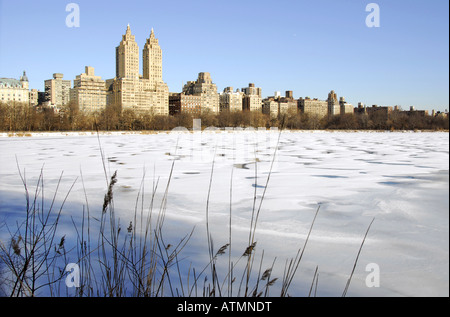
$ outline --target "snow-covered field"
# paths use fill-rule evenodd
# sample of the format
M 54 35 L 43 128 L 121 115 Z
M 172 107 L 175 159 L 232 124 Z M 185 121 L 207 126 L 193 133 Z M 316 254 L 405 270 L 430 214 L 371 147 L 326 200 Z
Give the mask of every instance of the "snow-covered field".
M 245 250 L 254 202 L 258 208 L 269 174 L 269 180 L 257 225 L 256 238 L 259 255 L 264 250 L 265 267 L 270 266 L 276 258 L 273 276 L 281 277 L 287 259 L 291 259 L 303 245 L 316 210 L 320 209 L 301 263 L 290 293 L 296 296 L 307 296 L 317 266 L 319 274 L 316 296 L 341 296 L 368 225 L 375 218 L 360 255 L 347 296 L 449 296 L 449 133 L 429 132 L 282 132 L 279 143 L 277 131 L 230 131 L 225 132 L 139 134 L 133 133 L 93 134 L 89 133 L 52 133 L 18 137 L 0 136 L 0 221 L 12 222 L 19 206 L 24 204 L 24 188 L 19 176 L 18 168 L 24 174 L 30 187 L 35 186 L 42 168 L 44 177 L 46 197 L 51 199 L 62 171 L 63 175 L 57 197 L 62 200 L 74 181 L 76 182 L 68 198 L 71 204 L 85 204 L 84 185 L 91 210 L 96 208 L 100 211 L 107 185 L 101 152 L 103 150 L 107 176 L 117 171 L 118 182 L 115 187 L 114 200 L 116 212 L 124 226 L 133 218 L 137 194 L 144 194 L 144 205 L 149 204 L 153 186 L 158 182 L 156 200 L 162 197 L 173 165 L 167 201 L 166 224 L 168 239 L 183 238 L 195 225 L 195 232 L 183 259 L 203 267 L 207 262 L 205 221 L 208 192 L 212 171 L 212 180 L 209 198 L 209 225 L 216 247 L 227 244 L 229 235 L 228 226 L 231 208 L 233 250 L 237 255 Z M 376 281 L 377 273 L 369 268 L 379 268 L 379 285 L 366 285 L 366 281 Z

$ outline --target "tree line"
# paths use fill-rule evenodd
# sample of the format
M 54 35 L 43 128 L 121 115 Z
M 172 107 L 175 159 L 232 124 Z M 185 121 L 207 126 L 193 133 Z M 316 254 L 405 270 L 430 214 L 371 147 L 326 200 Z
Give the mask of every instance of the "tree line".
M 262 113 L 245 111 L 239 112 L 224 111 L 217 114 L 207 112 L 195 117 L 188 113 L 180 113 L 168 116 L 155 115 L 150 112 L 135 111 L 128 109 L 123 110 L 116 106 L 109 106 L 102 111 L 95 113 L 86 113 L 78 109 L 74 104 L 70 103 L 57 112 L 50 108 L 35 108 L 23 103 L 16 102 L 12 104 L 0 103 L 0 131 L 6 132 L 29 131 L 92 131 L 96 130 L 107 131 L 171 130 L 176 127 L 184 127 L 192 130 L 194 117 L 201 119 L 202 128 L 214 126 L 219 128 L 232 127 L 240 127 L 267 128 L 274 127 L 290 129 L 313 130 L 323 129 L 336 130 L 449 130 L 449 116 L 443 117 L 422 116 L 418 113 L 413 115 L 402 111 L 393 111 L 387 116 L 380 113 L 366 114 L 351 114 L 328 116 L 321 118 L 315 115 L 304 113 L 291 112 L 276 118 L 272 118 L 268 115 Z

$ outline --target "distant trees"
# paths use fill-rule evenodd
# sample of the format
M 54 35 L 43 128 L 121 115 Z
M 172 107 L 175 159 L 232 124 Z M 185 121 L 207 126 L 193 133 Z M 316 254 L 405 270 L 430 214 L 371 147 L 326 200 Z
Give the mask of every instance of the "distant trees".
M 188 129 L 192 129 L 194 118 L 201 119 L 202 128 L 214 126 L 219 128 L 232 127 L 248 127 L 259 128 L 282 127 L 288 129 L 313 130 L 321 129 L 338 130 L 419 130 L 423 129 L 438 130 L 449 130 L 449 117 L 439 116 L 435 117 L 402 111 L 394 111 L 387 115 L 380 112 L 375 112 L 371 114 L 349 114 L 333 116 L 319 117 L 313 114 L 290 112 L 278 118 L 274 118 L 262 113 L 246 111 L 231 112 L 223 111 L 217 114 L 207 111 L 198 116 L 194 116 L 188 113 L 178 113 L 173 116 L 162 116 L 143 111 L 123 110 L 119 106 L 111 105 L 102 111 L 93 113 L 86 113 L 82 111 L 73 103 L 69 103 L 58 112 L 51 108 L 41 108 L 31 107 L 27 104 L 16 102 L 0 103 L 0 131 L 93 131 L 97 129 L 104 131 L 157 130 L 170 130 L 176 127 L 184 127 Z
M 45 118 L 45 113 L 38 114 L 34 108 L 30 107 L 26 104 L 18 102 L 10 102 L 6 103 L 0 103 L 0 131 L 33 131 L 38 129 L 37 123 L 42 122 L 46 119 L 47 122 L 50 118 Z
M 360 123 L 357 116 L 352 114 L 345 114 L 343 115 L 331 116 L 326 120 L 325 124 L 328 129 L 340 129 L 353 130 L 358 129 L 363 126 L 360 126 Z

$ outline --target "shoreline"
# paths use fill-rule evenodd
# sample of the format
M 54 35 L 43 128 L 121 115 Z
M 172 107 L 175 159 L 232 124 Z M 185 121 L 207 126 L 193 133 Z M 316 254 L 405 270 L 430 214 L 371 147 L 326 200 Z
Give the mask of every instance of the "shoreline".
M 171 130 L 157 130 L 159 131 L 151 130 L 138 130 L 134 131 L 61 131 L 46 131 L 42 132 L 38 131 L 28 131 L 6 132 L 0 132 L 0 138 L 20 137 L 60 136 L 90 136 L 99 134 L 100 135 L 140 135 L 163 134 L 168 134 L 172 132 Z M 423 130 L 333 130 L 329 129 L 315 130 L 308 130 L 286 129 L 282 133 L 361 133 L 449 133 L 449 130 L 431 130 L 427 129 Z M 206 131 L 202 130 L 202 132 L 216 133 L 221 132 L 271 132 L 269 131 L 277 132 L 280 130 L 259 130 L 252 128 L 255 130 L 239 130 L 235 131 L 233 130 L 229 131 L 222 128 L 216 128 L 219 130 L 213 131 Z M 194 133 L 190 130 L 182 133 Z M 180 133 L 180 131 L 172 131 L 175 132 Z

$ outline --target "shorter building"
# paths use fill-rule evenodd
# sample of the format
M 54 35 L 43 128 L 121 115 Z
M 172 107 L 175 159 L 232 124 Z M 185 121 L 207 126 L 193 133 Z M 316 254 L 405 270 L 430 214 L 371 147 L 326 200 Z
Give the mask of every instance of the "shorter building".
M 53 79 L 46 80 L 44 81 L 45 85 L 45 91 L 46 105 L 54 107 L 59 108 L 69 103 L 70 99 L 71 80 L 63 80 L 63 74 L 59 73 L 53 73 Z
M 75 103 L 78 107 L 80 111 L 89 112 L 96 112 L 104 110 L 106 107 L 107 97 L 106 99 L 107 94 L 105 81 L 99 76 L 95 76 L 94 69 L 93 67 L 85 66 L 85 73 L 78 75 L 74 81 L 74 87 L 70 91 L 70 100 Z
M 31 89 L 29 92 L 29 105 L 33 107 L 38 105 L 39 103 L 39 91 L 36 89 Z
M 44 103 L 45 103 L 46 99 L 46 96 L 45 91 L 39 91 L 38 89 L 38 105 L 40 105 Z
M 168 115 L 169 113 L 168 105 L 169 93 L 169 89 L 166 83 L 162 82 L 153 83 L 151 80 L 142 78 L 137 79 L 124 77 L 120 78 L 115 78 L 106 80 L 107 94 L 107 104 L 119 106 L 123 110 L 131 110 L 137 113 L 143 113 L 147 112 L 156 115 Z
M 278 101 L 279 103 L 279 114 L 296 113 L 298 112 L 298 101 L 294 99 L 293 95 L 293 91 L 286 91 L 285 93 L 285 97 L 280 97 Z
M 249 86 L 241 89 L 241 90 L 243 94 L 243 110 L 254 111 L 261 112 L 263 103 L 262 102 L 262 89 L 258 87 L 257 86 L 256 88 L 254 83 L 249 83 Z
M 432 110 L 435 112 L 431 115 L 434 117 L 439 118 L 447 118 L 449 117 L 449 113 L 446 111 L 444 112 Z
M 393 111 L 393 107 L 389 106 L 384 106 L 372 105 L 372 107 L 368 107 L 364 109 L 366 109 L 366 113 L 371 117 L 375 117 L 374 116 L 387 120 L 392 112 Z
M 279 113 L 279 105 L 277 99 L 276 101 L 274 97 L 267 97 L 269 98 L 265 98 L 262 102 L 262 113 L 270 115 L 271 118 L 277 118 Z
M 237 89 L 234 93 L 233 88 L 234 87 L 226 87 L 222 93 L 220 93 L 219 100 L 219 107 L 221 112 L 224 111 L 242 111 L 243 109 L 243 100 L 244 94 Z
M 265 114 L 269 114 L 271 118 L 276 118 L 283 114 L 294 113 L 298 113 L 298 102 L 293 97 L 293 91 L 286 91 L 285 97 L 281 97 L 281 94 L 279 92 L 275 92 L 274 96 L 267 97 L 263 101 L 262 112 Z
M 184 85 L 182 93 L 186 95 L 201 96 L 201 112 L 210 112 L 215 114 L 219 114 L 219 95 L 217 91 L 217 87 L 212 81 L 210 73 L 206 72 L 202 72 L 198 74 L 198 78 L 195 82 L 193 81 L 189 81 Z
M 340 114 L 342 115 L 347 114 L 354 114 L 354 108 L 352 104 L 346 102 L 344 97 L 340 97 L 339 106 L 340 110 Z
M 363 102 L 358 102 L 358 107 L 353 109 L 354 113 L 355 114 L 367 114 L 367 109 Z
M 415 116 L 424 117 L 429 115 L 429 114 L 428 110 L 416 110 L 414 106 L 411 106 L 409 111 L 405 111 L 403 112 L 410 116 Z
M 326 101 L 320 100 L 316 98 L 312 99 L 309 97 L 302 98 L 301 96 L 298 101 L 298 107 L 300 111 L 301 112 L 307 114 L 318 116 L 320 118 L 322 118 L 328 115 L 328 101 Z
M 201 103 L 202 101 L 201 96 L 189 95 L 182 93 L 169 93 L 169 114 L 174 115 L 180 113 L 188 113 L 194 116 L 199 116 L 201 113 Z
M 9 102 L 18 102 L 29 103 L 29 84 L 27 76 L 25 70 L 19 80 L 11 78 L 0 78 L 0 102 L 8 103 Z

